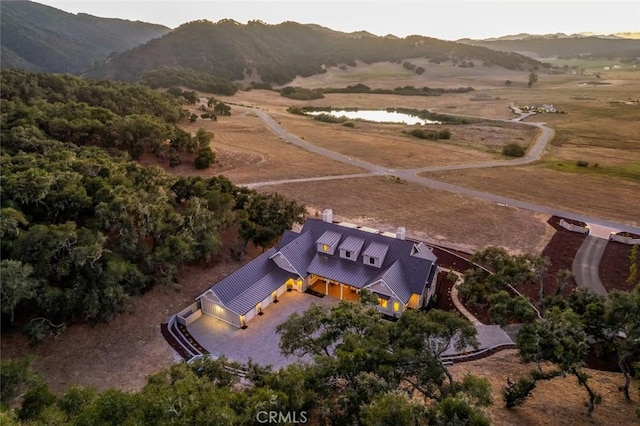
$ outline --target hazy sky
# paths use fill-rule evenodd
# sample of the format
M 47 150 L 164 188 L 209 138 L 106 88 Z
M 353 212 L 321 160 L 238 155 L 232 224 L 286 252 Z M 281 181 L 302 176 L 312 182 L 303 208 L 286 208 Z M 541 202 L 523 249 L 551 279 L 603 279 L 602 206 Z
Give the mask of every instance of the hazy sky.
M 299 0 L 293 1 L 247 0 L 222 1 L 216 0 L 155 0 L 45 0 L 37 2 L 73 13 L 83 12 L 102 17 L 115 17 L 161 24 L 173 28 L 190 21 L 201 19 L 213 21 L 228 18 L 244 23 L 250 20 L 260 20 L 272 24 L 288 21 L 319 24 L 332 29 L 347 32 L 365 30 L 377 35 L 393 34 L 401 37 L 416 34 L 450 40 L 462 38 L 484 38 L 524 32 L 533 34 L 590 32 L 607 33 L 627 31 L 640 32 L 640 0 L 593 0 L 511 0 L 505 1 L 467 0 L 420 0 L 406 1 L 356 0 L 336 1 Z

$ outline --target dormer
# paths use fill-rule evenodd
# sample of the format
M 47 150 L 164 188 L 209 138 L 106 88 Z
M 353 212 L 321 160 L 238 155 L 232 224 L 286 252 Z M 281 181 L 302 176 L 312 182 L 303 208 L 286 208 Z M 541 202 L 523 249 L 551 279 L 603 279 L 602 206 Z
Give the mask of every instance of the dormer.
M 382 266 L 385 257 L 389 248 L 389 246 L 385 244 L 377 242 L 372 242 L 368 246 L 363 253 L 363 263 L 366 265 L 373 266 L 379 268 Z
M 356 261 L 364 244 L 364 239 L 357 238 L 352 236 L 348 236 L 339 247 L 340 255 L 341 258 Z
M 336 232 L 331 231 L 327 231 L 316 241 L 317 251 L 323 253 L 330 255 L 334 254 L 339 242 L 341 238 L 341 234 Z

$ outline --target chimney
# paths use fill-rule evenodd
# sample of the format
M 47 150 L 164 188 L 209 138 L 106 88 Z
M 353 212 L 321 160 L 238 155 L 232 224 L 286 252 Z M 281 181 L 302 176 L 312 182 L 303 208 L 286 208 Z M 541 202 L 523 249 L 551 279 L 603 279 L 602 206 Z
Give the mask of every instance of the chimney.
M 406 232 L 406 231 L 405 227 L 398 227 L 396 233 L 396 238 L 403 240 L 405 240 Z
M 322 220 L 325 222 L 332 223 L 333 221 L 333 213 L 331 209 L 325 209 L 322 214 Z

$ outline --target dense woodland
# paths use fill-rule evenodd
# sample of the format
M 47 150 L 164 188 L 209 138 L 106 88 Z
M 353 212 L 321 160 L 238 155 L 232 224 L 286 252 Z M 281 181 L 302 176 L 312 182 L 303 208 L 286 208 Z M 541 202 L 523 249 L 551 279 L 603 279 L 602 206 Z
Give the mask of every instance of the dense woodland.
M 222 176 L 207 179 L 171 176 L 158 167 L 143 167 L 130 159 L 145 152 L 159 152 L 167 146 L 176 151 L 194 149 L 209 139 L 199 131 L 194 137 L 175 126 L 185 115 L 177 98 L 145 87 L 112 82 L 101 82 L 66 76 L 38 74 L 4 70 L 1 75 L 2 89 L 1 214 L 0 231 L 2 255 L 1 270 L 3 328 L 19 323 L 35 342 L 69 321 L 102 320 L 123 309 L 127 297 L 138 294 L 157 284 L 176 284 L 178 270 L 185 262 L 207 262 L 223 249 L 219 233 L 225 229 L 238 229 L 238 243 L 226 248 L 241 256 L 248 242 L 266 247 L 295 222 L 303 219 L 304 207 L 279 195 L 261 195 L 252 190 L 238 187 Z

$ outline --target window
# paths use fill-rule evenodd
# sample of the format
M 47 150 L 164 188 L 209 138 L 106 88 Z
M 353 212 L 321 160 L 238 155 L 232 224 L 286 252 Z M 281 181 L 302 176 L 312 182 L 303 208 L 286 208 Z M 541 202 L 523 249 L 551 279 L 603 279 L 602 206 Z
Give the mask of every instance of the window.
M 329 248 L 330 247 L 326 244 L 323 244 L 323 250 L 324 252 L 328 252 Z
M 369 260 L 369 264 L 374 265 L 375 265 L 376 261 L 376 259 L 372 257 L 370 257 Z
M 349 251 L 345 251 L 345 257 L 347 258 L 351 258 L 351 252 Z
M 388 301 L 386 299 L 380 298 L 378 300 L 380 307 L 386 309 L 388 305 Z
M 400 308 L 399 302 L 394 302 L 393 304 L 393 308 L 394 312 L 399 312 Z

